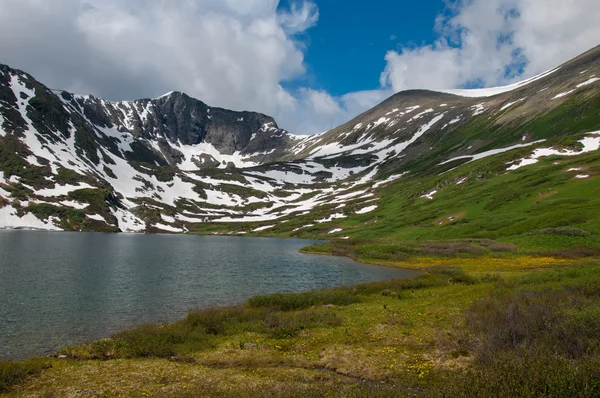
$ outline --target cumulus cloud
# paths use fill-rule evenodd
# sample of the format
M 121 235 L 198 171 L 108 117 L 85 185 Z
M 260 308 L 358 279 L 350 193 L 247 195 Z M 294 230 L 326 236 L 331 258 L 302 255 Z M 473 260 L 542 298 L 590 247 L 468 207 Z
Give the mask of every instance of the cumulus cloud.
M 277 11 L 279 0 L 131 0 L 125 2 L 118 0 L 89 1 L 75 0 L 3 0 L 0 4 L 0 62 L 26 70 L 51 87 L 92 94 L 114 100 L 154 97 L 171 90 L 183 91 L 214 106 L 259 111 L 284 118 L 294 110 L 297 100 L 292 94 L 283 89 L 281 84 L 305 74 L 303 47 L 293 37 L 317 23 L 318 9 L 312 1 L 293 2 L 289 10 Z
M 327 92 L 322 90 L 315 90 L 308 88 L 301 88 L 296 95 L 296 103 L 293 114 L 289 115 L 287 120 L 293 125 L 298 127 L 297 131 L 322 132 L 338 126 L 347 122 L 363 112 L 371 108 L 394 93 L 386 89 L 382 89 L 353 92 L 337 97 L 333 96 Z
M 435 89 L 504 84 L 532 76 L 562 63 L 599 43 L 600 33 L 600 10 L 596 0 L 461 0 L 450 3 L 451 12 L 449 16 L 439 16 L 435 26 L 439 37 L 432 45 L 389 51 L 385 57 L 387 65 L 380 77 L 381 85 L 397 91 L 412 88 L 428 88 Z

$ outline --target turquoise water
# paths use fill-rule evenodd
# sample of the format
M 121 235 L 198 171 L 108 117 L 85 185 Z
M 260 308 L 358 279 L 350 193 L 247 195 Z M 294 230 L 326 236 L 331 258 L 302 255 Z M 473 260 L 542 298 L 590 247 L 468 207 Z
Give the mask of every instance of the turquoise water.
M 414 271 L 364 265 L 345 258 L 300 254 L 297 250 L 314 242 L 300 240 L 179 235 L 148 235 L 15 231 L 0 231 L 0 359 L 17 359 L 54 353 L 60 347 L 88 342 L 143 323 L 159 323 L 181 319 L 191 309 L 237 304 L 254 295 L 278 292 L 293 292 L 395 278 L 414 277 Z

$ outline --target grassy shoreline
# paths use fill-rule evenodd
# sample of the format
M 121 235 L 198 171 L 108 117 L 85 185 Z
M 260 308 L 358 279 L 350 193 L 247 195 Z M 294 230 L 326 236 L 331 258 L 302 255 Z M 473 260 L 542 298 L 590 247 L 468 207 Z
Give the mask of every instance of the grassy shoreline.
M 8 396 L 90 395 L 103 396 L 332 396 L 471 396 L 491 394 L 498 396 L 540 395 L 553 396 L 593 396 L 600 393 L 600 329 L 597 299 L 600 295 L 600 262 L 594 257 L 573 259 L 527 256 L 517 253 L 493 257 L 488 254 L 429 257 L 418 254 L 403 261 L 372 260 L 378 265 L 399 266 L 422 270 L 423 274 L 411 279 L 386 281 L 294 294 L 279 294 L 253 297 L 240 306 L 192 312 L 184 319 L 170 324 L 141 326 L 86 345 L 64 348 L 54 357 L 0 363 L 0 392 Z

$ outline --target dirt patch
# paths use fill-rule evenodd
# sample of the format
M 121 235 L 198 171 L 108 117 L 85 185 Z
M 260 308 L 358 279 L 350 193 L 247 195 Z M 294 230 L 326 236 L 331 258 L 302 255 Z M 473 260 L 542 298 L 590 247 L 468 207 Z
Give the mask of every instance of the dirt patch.
M 555 190 L 553 191 L 551 191 L 543 193 L 538 193 L 535 199 L 537 204 L 538 203 L 542 201 L 557 194 L 559 192 Z
M 455 222 L 465 217 L 466 213 L 464 212 L 458 212 L 460 213 L 456 213 L 445 216 L 438 219 L 433 222 L 434 225 L 442 225 L 450 223 Z

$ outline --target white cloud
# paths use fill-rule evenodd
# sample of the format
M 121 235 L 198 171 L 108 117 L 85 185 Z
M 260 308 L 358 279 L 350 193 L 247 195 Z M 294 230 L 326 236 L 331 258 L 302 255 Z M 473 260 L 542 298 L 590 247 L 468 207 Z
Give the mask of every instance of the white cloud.
M 331 95 L 324 91 L 318 90 L 306 89 L 302 89 L 301 91 L 305 97 L 306 100 L 314 112 L 318 114 L 327 115 L 334 115 L 343 111 L 338 101 L 334 99 Z
M 340 99 L 346 112 L 351 115 L 354 116 L 369 109 L 394 94 L 391 90 L 381 89 L 379 90 L 369 90 L 350 93 L 344 95 Z
M 434 44 L 415 48 L 404 48 L 399 51 L 389 51 L 385 57 L 387 64 L 380 78 L 381 85 L 397 91 L 412 88 L 454 88 L 475 83 L 486 86 L 508 83 L 537 74 L 560 64 L 598 44 L 600 36 L 600 8 L 595 0 L 467 0 L 452 2 L 453 14 L 450 18 L 439 17 L 435 24 L 440 36 Z
M 288 11 L 277 12 L 278 0 L 127 0 L 106 0 L 102 1 L 60 0 L 50 2 L 39 0 L 1 0 L 0 5 L 0 61 L 25 70 L 51 87 L 92 94 L 114 100 L 154 97 L 172 90 L 183 91 L 212 105 L 235 109 L 260 111 L 283 119 L 282 125 L 293 130 L 296 126 L 285 123 L 296 104 L 296 99 L 282 88 L 282 82 L 292 80 L 305 74 L 303 47 L 293 37 L 316 24 L 319 10 L 311 0 L 294 3 Z
M 299 131 L 318 132 L 322 132 L 341 125 L 347 122 L 361 113 L 371 108 L 394 93 L 384 89 L 354 92 L 346 94 L 340 97 L 335 97 L 325 91 L 303 88 L 298 91 L 293 114 L 289 114 L 288 121 L 292 124 L 298 127 Z
M 280 23 L 288 33 L 294 34 L 303 32 L 316 25 L 318 21 L 319 15 L 318 7 L 313 3 L 304 1 L 302 4 L 296 3 L 292 3 L 290 12 L 283 11 L 279 13 L 278 18 Z

